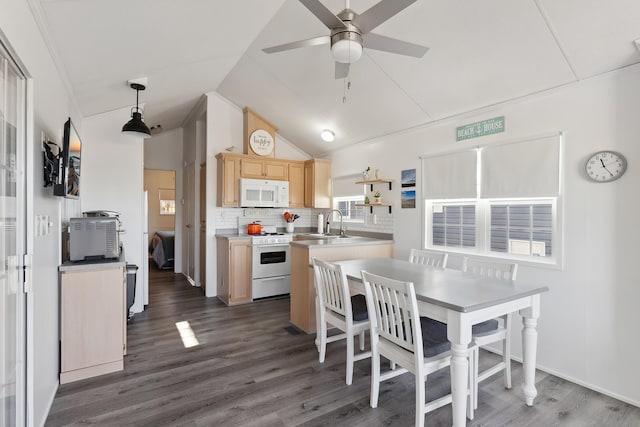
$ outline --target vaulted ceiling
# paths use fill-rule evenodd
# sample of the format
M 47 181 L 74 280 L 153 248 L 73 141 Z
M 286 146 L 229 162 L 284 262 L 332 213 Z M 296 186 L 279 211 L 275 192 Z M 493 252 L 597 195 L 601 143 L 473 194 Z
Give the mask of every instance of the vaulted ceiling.
M 633 0 L 419 0 L 375 29 L 375 33 L 430 47 L 429 51 L 420 59 L 367 49 L 360 60 L 350 66 L 349 79 L 334 79 L 334 61 L 327 44 L 266 55 L 262 48 L 327 34 L 329 30 L 298 0 L 181 0 L 31 0 L 35 13 L 42 17 L 43 31 L 71 87 L 84 117 L 132 105 L 136 94 L 125 84 L 128 79 L 148 77 L 148 89 L 140 94 L 145 120 L 149 126 L 160 124 L 164 130 L 180 127 L 203 93 L 216 91 L 240 107 L 248 106 L 273 123 L 281 135 L 311 155 L 315 155 L 494 104 L 565 85 L 640 62 L 640 52 L 633 41 L 640 38 L 640 2 Z M 350 0 L 350 8 L 360 14 L 379 0 Z M 345 8 L 345 0 L 321 0 L 335 15 Z M 327 144 L 320 139 L 319 132 L 326 127 L 335 130 L 337 140 Z

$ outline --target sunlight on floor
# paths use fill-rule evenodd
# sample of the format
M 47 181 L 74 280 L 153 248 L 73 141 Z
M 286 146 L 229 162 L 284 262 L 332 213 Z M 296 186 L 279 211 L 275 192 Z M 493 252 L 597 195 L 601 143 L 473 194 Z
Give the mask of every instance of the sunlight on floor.
M 185 348 L 188 348 L 199 345 L 199 343 L 188 321 L 183 321 L 175 323 Z

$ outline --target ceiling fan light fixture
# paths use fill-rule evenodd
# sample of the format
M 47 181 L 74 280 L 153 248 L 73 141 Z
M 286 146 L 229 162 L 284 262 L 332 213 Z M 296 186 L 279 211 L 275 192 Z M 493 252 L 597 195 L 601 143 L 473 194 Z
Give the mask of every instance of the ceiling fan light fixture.
M 362 36 L 354 31 L 348 31 L 336 34 L 332 36 L 331 50 L 336 62 L 345 63 L 355 63 L 361 56 L 363 51 L 362 40 Z
M 130 83 L 130 87 L 136 91 L 136 106 L 131 109 L 131 119 L 122 127 L 122 132 L 135 136 L 143 138 L 147 138 L 151 136 L 151 132 L 148 126 L 144 122 L 142 116 L 141 109 L 139 106 L 139 90 L 145 90 L 146 86 L 139 83 Z
M 327 142 L 331 142 L 335 140 L 335 134 L 332 130 L 328 129 L 323 129 L 320 135 L 323 141 Z

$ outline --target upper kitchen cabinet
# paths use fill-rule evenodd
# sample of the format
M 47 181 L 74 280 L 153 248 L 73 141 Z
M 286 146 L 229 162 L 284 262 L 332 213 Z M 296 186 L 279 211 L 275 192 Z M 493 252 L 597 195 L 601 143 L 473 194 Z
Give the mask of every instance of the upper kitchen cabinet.
M 249 156 L 243 156 L 240 163 L 240 177 L 245 178 L 279 180 L 288 180 L 289 161 L 273 159 L 268 159 Z
M 301 208 L 305 207 L 305 167 L 303 161 L 289 161 L 289 169 L 288 173 L 289 179 L 289 208 Z
M 331 163 L 329 160 L 317 159 L 311 159 L 304 162 L 304 182 L 305 186 L 304 195 L 304 206 L 308 208 L 331 208 Z
M 239 190 L 240 164 L 242 155 L 227 153 L 220 153 L 216 155 L 217 163 L 217 206 L 224 207 L 235 207 L 239 206 Z

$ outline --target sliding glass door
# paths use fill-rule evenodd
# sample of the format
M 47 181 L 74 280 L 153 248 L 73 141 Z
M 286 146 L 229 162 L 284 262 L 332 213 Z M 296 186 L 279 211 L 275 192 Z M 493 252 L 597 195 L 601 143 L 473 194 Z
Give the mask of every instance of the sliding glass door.
M 25 79 L 0 42 L 0 427 L 18 426 L 26 424 L 25 415 L 26 354 L 25 297 L 22 287 L 22 269 L 25 250 L 25 124 Z

